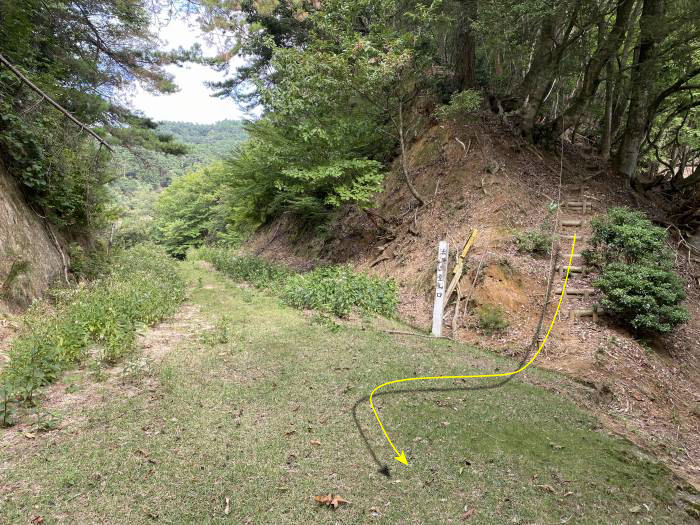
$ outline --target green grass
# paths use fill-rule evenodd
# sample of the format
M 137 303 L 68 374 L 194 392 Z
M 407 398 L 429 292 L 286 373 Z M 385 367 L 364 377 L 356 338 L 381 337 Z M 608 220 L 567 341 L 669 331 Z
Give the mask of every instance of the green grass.
M 183 262 L 182 269 L 191 284 L 191 301 L 200 305 L 213 330 L 192 335 L 154 368 L 159 386 L 127 399 L 110 399 L 91 411 L 77 433 L 50 432 L 34 453 L 6 459 L 9 467 L 0 473 L 0 523 L 27 523 L 34 516 L 43 516 L 46 523 L 433 523 L 459 523 L 466 508 L 476 510 L 467 523 L 567 523 L 687 523 L 691 518 L 674 505 L 674 482 L 666 469 L 643 458 L 631 444 L 598 431 L 596 422 L 562 397 L 530 383 L 567 385 L 561 377 L 532 368 L 500 389 L 474 391 L 424 392 L 376 397 L 374 402 L 397 448 L 406 450 L 410 468 L 396 463 L 367 402 L 360 403 L 357 415 L 377 456 L 391 466 L 392 478 L 383 477 L 377 470 L 352 420 L 352 406 L 381 382 L 406 376 L 511 370 L 515 363 L 451 342 L 394 336 L 362 327 L 341 326 L 334 330 L 263 293 L 240 288 L 220 275 Z M 333 492 L 352 502 L 334 511 L 316 504 L 312 497 Z M 474 385 L 467 380 L 415 387 Z M 225 498 L 230 498 L 230 515 L 224 514 Z

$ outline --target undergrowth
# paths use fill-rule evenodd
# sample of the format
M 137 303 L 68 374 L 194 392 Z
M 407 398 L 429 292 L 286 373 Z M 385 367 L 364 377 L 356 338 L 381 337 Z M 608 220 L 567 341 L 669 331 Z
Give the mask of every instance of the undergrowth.
M 184 297 L 184 281 L 178 277 L 174 261 L 158 248 L 146 246 L 135 248 L 116 256 L 108 274 L 87 285 L 54 292 L 56 304 L 50 307 L 44 304 L 35 307 L 26 314 L 23 328 L 13 343 L 10 353 L 10 360 L 1 377 L 3 387 L 9 398 L 31 402 L 36 389 L 56 380 L 62 371 L 92 355 L 102 362 L 113 363 L 132 350 L 138 326 L 153 324 L 173 313 Z
M 504 331 L 508 326 L 508 322 L 504 311 L 500 306 L 488 304 L 486 304 L 477 309 L 479 321 L 479 328 L 488 335 L 492 335 L 496 333 Z
M 259 257 L 247 255 L 237 255 L 234 250 L 212 247 L 204 247 L 191 252 L 191 256 L 211 263 L 215 268 L 236 280 L 247 282 L 260 289 L 273 289 L 279 293 L 286 304 L 301 309 L 315 309 L 341 317 L 346 317 L 354 311 L 366 315 L 375 314 L 390 317 L 395 315 L 398 302 L 397 290 L 394 281 L 355 272 L 348 266 L 331 266 L 319 268 L 304 274 L 296 274 L 283 265 L 269 262 Z
M 367 314 L 376 314 L 388 317 L 395 315 L 398 301 L 396 286 L 394 281 L 355 272 L 348 266 L 330 266 L 316 269 L 310 272 L 289 278 L 282 292 L 283 300 L 289 305 L 304 309 L 315 309 L 328 312 L 340 317 L 346 317 L 354 310 Z
M 543 231 L 537 230 L 531 230 L 524 232 L 519 232 L 514 235 L 514 242 L 519 252 L 524 252 L 534 254 L 546 255 L 550 252 L 553 239 L 552 235 Z
M 591 241 L 592 249 L 582 252 L 587 264 L 601 268 L 601 276 L 592 284 L 603 292 L 602 306 L 623 324 L 640 334 L 667 334 L 675 327 L 689 320 L 688 310 L 681 305 L 685 297 L 683 282 L 673 270 L 674 258 L 666 243 L 667 233 L 665 229 L 654 225 L 643 213 L 623 208 L 611 208 L 605 216 L 592 220 L 593 232 Z

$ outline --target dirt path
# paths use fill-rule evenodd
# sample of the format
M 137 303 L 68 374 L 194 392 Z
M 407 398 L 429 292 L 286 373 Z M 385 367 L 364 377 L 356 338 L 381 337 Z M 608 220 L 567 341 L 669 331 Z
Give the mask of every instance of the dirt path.
M 0 472 L 7 468 L 10 458 L 34 452 L 48 443 L 52 445 L 64 437 L 79 433 L 81 428 L 96 409 L 111 399 L 120 398 L 127 399 L 154 393 L 158 386 L 153 374 L 154 369 L 169 352 L 176 351 L 181 343 L 191 339 L 212 326 L 201 314 L 201 306 L 186 302 L 172 318 L 139 334 L 134 355 L 119 365 L 107 368 L 96 368 L 90 365 L 68 372 L 57 382 L 45 388 L 37 398 L 37 408 L 23 408 L 18 413 L 18 423 L 4 431 L 0 431 L 0 448 L 3 452 Z M 37 430 L 38 414 L 45 415 L 45 419 L 56 414 L 55 432 L 45 433 Z
M 530 369 L 501 389 L 474 390 L 462 381 L 444 382 L 445 390 L 388 392 L 374 401 L 396 444 L 406 451 L 409 467 L 397 464 L 365 398 L 374 386 L 392 378 L 449 372 L 511 369 L 513 361 L 448 341 L 391 336 L 366 326 L 343 326 L 281 306 L 278 299 L 238 286 L 207 268 L 184 262 L 182 269 L 191 284 L 189 301 L 172 320 L 146 332 L 140 340 L 142 352 L 119 367 L 105 371 L 103 381 L 95 384 L 88 370 L 78 370 L 47 391 L 46 407 L 63 413 L 60 428 L 26 437 L 28 426 L 11 429 L 3 438 L 3 464 L 0 473 L 0 523 L 187 523 L 458 523 L 467 514 L 470 523 L 574 523 L 647 523 L 675 525 L 694 522 L 676 487 L 679 479 L 629 443 L 603 432 L 599 423 L 556 392 L 578 387 L 564 378 L 542 370 Z M 350 502 L 335 510 L 318 504 L 314 496 L 339 495 Z M 391 478 L 379 473 L 374 459 L 390 464 Z

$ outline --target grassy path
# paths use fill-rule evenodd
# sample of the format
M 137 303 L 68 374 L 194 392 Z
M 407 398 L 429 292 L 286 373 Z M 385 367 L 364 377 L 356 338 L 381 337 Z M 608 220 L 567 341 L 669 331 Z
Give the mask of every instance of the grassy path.
M 674 482 L 665 468 L 644 459 L 631 445 L 597 430 L 597 423 L 566 400 L 532 383 L 562 385 L 563 378 L 533 369 L 499 389 L 474 391 L 430 392 L 381 396 L 374 401 L 397 446 L 406 450 L 411 467 L 396 464 L 367 403 L 358 404 L 357 417 L 380 460 L 393 463 L 391 479 L 380 474 L 353 421 L 352 406 L 383 381 L 420 374 L 468 373 L 512 368 L 514 363 L 449 342 L 399 337 L 360 327 L 336 327 L 283 306 L 275 299 L 236 285 L 217 273 L 186 262 L 181 267 L 191 284 L 190 302 L 197 306 L 202 320 L 157 362 L 146 377 L 131 379 L 142 386 L 137 396 L 108 398 L 71 432 L 57 431 L 41 435 L 42 442 L 29 453 L 7 459 L 0 475 L 0 523 L 28 523 L 40 516 L 47 523 L 463 523 L 635 523 L 676 524 L 693 522 L 674 502 Z M 312 497 L 333 492 L 352 502 L 334 510 L 316 504 Z M 447 382 L 443 386 L 466 386 L 464 381 Z

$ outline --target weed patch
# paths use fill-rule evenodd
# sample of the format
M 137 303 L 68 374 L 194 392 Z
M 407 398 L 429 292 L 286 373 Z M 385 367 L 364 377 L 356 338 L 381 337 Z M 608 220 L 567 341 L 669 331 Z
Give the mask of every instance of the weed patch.
M 253 256 L 240 256 L 228 249 L 205 247 L 196 251 L 191 255 L 211 263 L 215 268 L 236 280 L 247 282 L 260 289 L 281 289 L 281 296 L 285 303 L 300 309 L 314 309 L 341 317 L 346 317 L 353 311 L 367 315 L 375 314 L 390 317 L 395 315 L 398 302 L 397 288 L 393 280 L 387 280 L 355 272 L 348 266 L 332 266 L 319 268 L 304 274 L 295 274 L 287 267 Z
M 503 331 L 508 327 L 508 323 L 506 319 L 505 313 L 500 306 L 487 304 L 482 306 L 477 310 L 479 321 L 479 328 L 485 333 L 489 335 Z
M 396 286 L 393 280 L 387 280 L 355 272 L 349 266 L 335 266 L 317 269 L 302 275 L 297 275 L 290 278 L 283 290 L 282 295 L 285 302 L 293 307 L 313 309 L 329 312 L 339 317 L 346 317 L 353 311 L 368 314 L 376 314 L 390 317 L 395 315 L 398 301 Z
M 108 275 L 88 285 L 54 294 L 57 303 L 53 309 L 43 305 L 29 312 L 24 319 L 24 327 L 12 346 L 9 363 L 2 375 L 2 383 L 12 396 L 31 402 L 36 389 L 57 379 L 62 371 L 96 353 L 100 362 L 113 363 L 132 350 L 137 328 L 143 325 L 152 325 L 174 312 L 184 296 L 184 283 L 178 276 L 174 262 L 163 252 L 153 247 L 140 247 L 128 251 L 116 257 L 112 269 Z
M 553 236 L 545 232 L 538 230 L 531 230 L 529 231 L 516 233 L 514 237 L 514 242 L 518 251 L 532 254 L 545 255 L 550 252 Z

